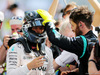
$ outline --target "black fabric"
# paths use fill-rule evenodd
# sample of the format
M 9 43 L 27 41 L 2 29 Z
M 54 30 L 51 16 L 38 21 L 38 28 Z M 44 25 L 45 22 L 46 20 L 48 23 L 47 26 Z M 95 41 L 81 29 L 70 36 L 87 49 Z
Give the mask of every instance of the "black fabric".
M 66 75 L 80 75 L 76 73 L 76 72 L 72 72 Z
M 31 51 L 28 44 L 26 39 L 23 37 L 19 37 L 21 38 L 16 39 L 16 42 L 20 42 L 24 47 L 25 52 L 27 53 L 31 53 Z
M 99 66 L 97 62 L 96 65 L 96 66 L 99 71 L 100 69 L 100 64 Z
M 56 31 L 53 23 L 50 22 L 45 24 L 46 27 L 45 28 L 50 41 L 50 42 L 59 47 L 67 51 L 74 53 L 79 57 L 81 56 L 83 52 L 83 47 L 84 49 L 83 45 L 83 41 L 81 37 L 80 36 L 69 38 L 71 37 L 67 37 L 62 35 L 58 32 Z M 80 75 L 87 75 L 88 71 L 88 60 L 90 51 L 87 50 L 89 49 L 87 49 L 84 56 L 80 59 L 79 58 L 80 61 L 79 71 L 80 69 L 79 73 L 80 71 Z M 90 30 L 86 35 L 85 33 L 85 36 L 87 39 L 96 38 L 95 34 L 92 34 L 94 33 Z
M 60 55 L 62 51 L 61 50 L 60 48 L 55 45 L 51 44 L 53 45 L 49 48 L 52 50 L 53 56 L 54 59 Z

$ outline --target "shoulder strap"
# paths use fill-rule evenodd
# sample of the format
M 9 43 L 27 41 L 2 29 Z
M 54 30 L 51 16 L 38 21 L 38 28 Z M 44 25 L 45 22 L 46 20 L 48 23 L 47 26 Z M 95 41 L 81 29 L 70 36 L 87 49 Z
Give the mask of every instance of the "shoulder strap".
M 82 58 L 85 54 L 87 46 L 87 42 L 85 37 L 81 35 L 79 36 L 82 38 L 83 42 L 83 46 L 84 46 L 82 55 L 79 57 Z
M 16 42 L 20 42 L 24 47 L 24 49 L 26 53 L 30 53 L 31 51 L 27 43 L 27 42 L 24 37 L 21 37 L 17 39 L 16 38 Z

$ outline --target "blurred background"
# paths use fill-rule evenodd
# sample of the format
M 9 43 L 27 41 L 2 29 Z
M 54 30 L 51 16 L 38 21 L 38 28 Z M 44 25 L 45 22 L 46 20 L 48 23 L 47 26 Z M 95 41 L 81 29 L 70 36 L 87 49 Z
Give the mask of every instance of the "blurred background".
M 5 19 L 3 23 L 2 29 L 0 31 L 0 36 L 1 40 L 4 36 L 5 35 L 10 34 L 11 30 L 10 31 L 9 20 L 10 18 L 15 15 L 18 16 L 23 16 L 24 18 L 24 11 L 26 11 L 30 10 L 30 11 L 39 9 L 43 9 L 48 11 L 50 6 L 51 5 L 53 0 L 0 0 L 0 11 L 4 12 L 5 16 Z M 54 18 L 56 19 L 54 20 L 58 20 L 62 16 L 61 9 L 63 9 L 66 5 L 67 4 L 71 2 L 76 2 L 77 5 L 84 5 L 88 6 L 91 11 L 95 12 L 91 5 L 89 4 L 88 0 L 59 0 L 59 2 L 58 6 L 57 11 Z M 9 7 L 12 5 L 15 5 L 13 6 L 18 8 L 17 9 L 16 11 L 11 10 L 13 9 Z M 98 0 L 99 1 L 100 3 L 100 0 Z

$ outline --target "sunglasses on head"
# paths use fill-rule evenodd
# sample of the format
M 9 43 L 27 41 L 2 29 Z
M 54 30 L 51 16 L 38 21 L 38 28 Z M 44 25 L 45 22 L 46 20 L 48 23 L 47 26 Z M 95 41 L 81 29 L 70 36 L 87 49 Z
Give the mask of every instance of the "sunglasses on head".
M 63 12 L 63 16 L 67 14 L 70 14 L 72 10 L 68 10 L 68 11 Z
M 18 20 L 22 20 L 24 19 L 20 16 L 14 16 L 10 19 L 14 20 L 12 19 Z
M 76 9 L 78 8 L 74 8 L 74 9 L 66 11 L 64 12 L 63 10 L 63 16 L 67 14 L 69 14 L 75 9 Z

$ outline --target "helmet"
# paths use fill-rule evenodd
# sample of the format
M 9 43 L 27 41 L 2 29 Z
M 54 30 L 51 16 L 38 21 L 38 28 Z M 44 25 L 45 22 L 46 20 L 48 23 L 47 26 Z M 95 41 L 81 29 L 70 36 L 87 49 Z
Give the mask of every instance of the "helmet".
M 33 43 L 44 43 L 46 38 L 46 33 L 44 29 L 43 33 L 40 34 L 35 32 L 35 31 L 32 30 L 32 27 L 35 26 L 44 26 L 42 24 L 43 20 L 37 12 L 38 11 L 26 11 L 25 14 L 25 22 L 22 27 L 22 32 L 23 30 L 24 35 L 27 39 L 29 41 Z

